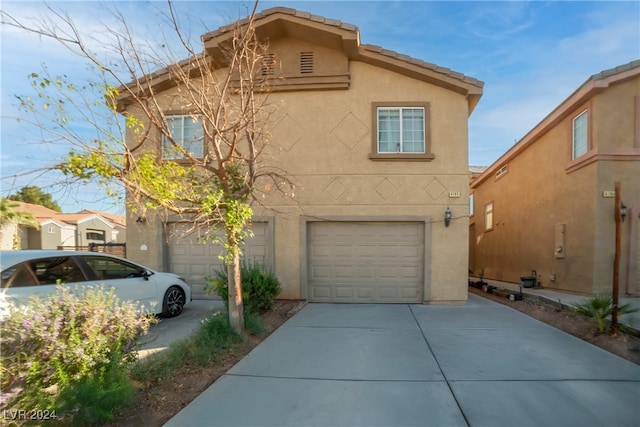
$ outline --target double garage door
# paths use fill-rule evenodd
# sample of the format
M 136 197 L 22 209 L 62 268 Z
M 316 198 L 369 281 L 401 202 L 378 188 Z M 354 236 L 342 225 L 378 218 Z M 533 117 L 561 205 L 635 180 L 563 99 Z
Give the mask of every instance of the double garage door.
M 352 221 L 318 222 L 307 222 L 305 251 L 307 296 L 310 302 L 379 303 L 422 303 L 425 272 L 425 222 L 384 222 Z M 205 278 L 212 275 L 224 265 L 219 258 L 221 251 L 220 246 L 201 241 L 195 233 L 187 234 L 187 226 L 179 224 L 169 224 L 169 271 L 182 275 L 192 287 L 194 299 L 214 298 L 204 291 L 208 283 Z M 274 240 L 272 222 L 254 222 L 252 229 L 254 236 L 246 241 L 244 258 L 273 267 L 274 253 Z M 288 260 L 292 264 L 279 266 L 279 270 L 294 269 L 300 257 Z
M 309 222 L 307 226 L 308 259 L 307 274 L 309 302 L 380 303 L 419 303 L 423 301 L 425 255 L 425 231 L 423 222 Z
M 216 296 L 207 294 L 206 289 L 208 283 L 206 278 L 214 276 L 217 271 L 223 268 L 223 262 L 219 257 L 222 252 L 222 246 L 200 239 L 197 231 L 192 231 L 188 225 L 173 222 L 169 227 L 169 271 L 182 276 L 191 286 L 193 299 L 212 299 Z M 244 259 L 273 267 L 273 244 L 272 229 L 268 222 L 254 222 L 252 225 L 253 237 L 247 239 L 244 248 Z

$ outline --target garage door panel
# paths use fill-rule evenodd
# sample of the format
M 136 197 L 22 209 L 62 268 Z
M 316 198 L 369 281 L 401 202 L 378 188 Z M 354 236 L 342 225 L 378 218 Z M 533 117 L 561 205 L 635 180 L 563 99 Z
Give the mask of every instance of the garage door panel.
M 212 298 L 205 290 L 208 285 L 206 278 L 214 275 L 224 266 L 220 257 L 222 250 L 221 246 L 210 241 L 205 241 L 197 231 L 193 231 L 191 225 L 174 223 L 169 225 L 169 271 L 179 274 L 191 285 L 193 298 L 198 299 Z M 268 222 L 256 222 L 252 224 L 253 238 L 247 238 L 244 248 L 244 260 L 265 264 L 271 267 L 273 266 L 272 245 L 273 240 Z
M 314 287 L 313 292 L 315 293 L 311 296 L 315 299 L 330 299 L 331 295 L 331 287 L 327 286 L 317 285 L 319 286 Z
M 362 279 L 368 279 L 370 280 L 375 278 L 375 273 L 373 268 L 369 267 L 361 267 L 357 268 L 357 278 Z
M 353 288 L 350 286 L 346 287 L 336 287 L 335 290 L 335 295 L 337 298 L 344 299 L 351 299 L 353 296 Z
M 374 296 L 374 288 L 369 286 L 370 287 L 358 287 L 357 290 L 357 294 L 359 299 L 368 299 L 373 300 Z
M 424 279 L 424 223 L 388 222 L 314 222 L 308 224 L 308 284 L 310 300 L 320 302 L 421 302 Z
M 354 277 L 353 276 L 353 270 L 354 270 L 352 266 L 336 266 L 335 269 L 335 278 L 341 279 Z
M 378 294 L 380 299 L 390 299 L 394 300 L 398 297 L 396 288 L 382 287 L 380 288 L 379 289 Z

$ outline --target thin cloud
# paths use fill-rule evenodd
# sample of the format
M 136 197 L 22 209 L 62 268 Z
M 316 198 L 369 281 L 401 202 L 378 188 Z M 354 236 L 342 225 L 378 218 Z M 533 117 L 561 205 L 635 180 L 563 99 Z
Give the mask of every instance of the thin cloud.
M 344 1 L 261 1 L 260 10 L 278 6 L 289 7 L 358 26 L 363 43 L 374 44 L 452 69 L 485 82 L 484 94 L 469 120 L 469 164 L 487 165 L 493 162 L 593 74 L 640 58 L 640 4 L 636 2 L 519 2 Z M 54 163 L 65 146 L 40 150 L 28 148 L 30 159 L 23 154 L 25 145 L 38 140 L 39 136 L 22 128 L 20 123 L 6 121 L 6 115 L 16 116 L 14 94 L 26 94 L 30 89 L 27 76 L 45 63 L 53 74 L 65 74 L 80 79 L 88 72 L 85 63 L 58 44 L 3 26 L 0 30 L 2 37 L 2 172 L 32 167 L 38 162 Z M 161 22 L 166 22 L 166 4 L 162 2 L 52 2 L 54 8 L 68 11 L 83 33 L 95 35 L 89 41 L 93 50 L 106 56 L 110 55 L 104 24 L 114 25 L 113 10 L 117 8 L 125 16 L 136 37 L 148 44 L 149 50 L 162 49 L 162 44 L 173 46 L 176 41 L 162 35 Z M 195 46 L 199 46 L 201 34 L 246 16 L 252 2 L 230 1 L 226 2 L 178 1 L 174 3 L 183 30 L 189 34 Z M 44 3 L 26 2 L 3 2 L 2 10 L 32 18 L 43 17 Z

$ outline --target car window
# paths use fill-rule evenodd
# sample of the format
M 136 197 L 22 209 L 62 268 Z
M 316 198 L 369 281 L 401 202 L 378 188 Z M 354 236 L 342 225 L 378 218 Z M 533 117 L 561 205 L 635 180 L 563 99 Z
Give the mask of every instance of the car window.
M 40 284 L 43 285 L 55 284 L 59 282 L 67 284 L 77 282 L 81 282 L 86 280 L 84 275 L 72 257 L 57 257 L 35 260 L 29 262 L 31 269 L 35 274 Z
M 141 277 L 144 275 L 144 269 L 120 260 L 104 257 L 97 257 L 87 256 L 82 258 L 95 274 L 97 280 L 108 280 Z
M 1 276 L 1 287 L 4 288 L 9 287 L 32 286 L 37 285 L 38 282 L 34 274 L 31 272 L 27 263 L 22 263 L 2 271 Z

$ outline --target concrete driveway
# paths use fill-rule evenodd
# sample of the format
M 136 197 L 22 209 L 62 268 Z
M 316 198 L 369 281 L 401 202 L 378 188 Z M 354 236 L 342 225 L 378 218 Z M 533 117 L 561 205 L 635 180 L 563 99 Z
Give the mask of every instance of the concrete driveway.
M 470 294 L 465 306 L 309 304 L 167 423 L 166 426 L 531 426 L 640 426 L 640 367 L 507 307 Z
M 140 339 L 141 347 L 138 353 L 139 360 L 142 360 L 151 355 L 165 350 L 169 348 L 170 344 L 186 338 L 197 330 L 203 320 L 208 317 L 213 313 L 224 309 L 224 303 L 220 300 L 194 300 L 185 305 L 182 313 L 176 317 L 172 318 L 161 318 L 157 324 L 152 325 L 144 336 Z

